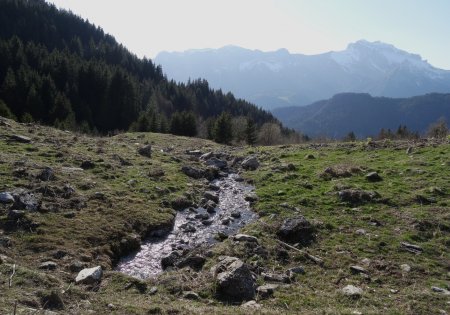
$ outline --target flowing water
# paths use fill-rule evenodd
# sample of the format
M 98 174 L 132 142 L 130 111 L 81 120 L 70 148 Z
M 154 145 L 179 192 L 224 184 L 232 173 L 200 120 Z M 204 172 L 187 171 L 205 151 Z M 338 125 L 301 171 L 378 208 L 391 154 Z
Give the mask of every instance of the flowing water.
M 219 232 L 229 235 L 235 234 L 242 227 L 257 218 L 256 214 L 250 210 L 249 202 L 245 201 L 245 195 L 252 192 L 254 188 L 239 180 L 238 175 L 231 174 L 227 177 L 213 182 L 214 185 L 220 187 L 219 196 L 219 201 L 214 213 L 208 213 L 206 209 L 202 208 L 192 209 L 187 209 L 178 212 L 176 216 L 173 230 L 167 235 L 163 237 L 156 237 L 148 239 L 141 245 L 141 249 L 136 253 L 122 259 L 117 266 L 117 270 L 132 276 L 144 279 L 155 276 L 162 272 L 161 259 L 167 256 L 173 251 L 207 246 L 217 242 L 214 238 Z

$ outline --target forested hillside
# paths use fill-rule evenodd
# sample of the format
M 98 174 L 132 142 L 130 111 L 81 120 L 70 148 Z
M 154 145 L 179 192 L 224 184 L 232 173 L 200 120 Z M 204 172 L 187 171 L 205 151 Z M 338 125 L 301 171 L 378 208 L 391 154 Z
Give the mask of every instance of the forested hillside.
M 195 80 L 182 85 L 166 79 L 161 67 L 156 66 L 151 60 L 138 58 L 101 29 L 69 12 L 60 10 L 42 0 L 29 1 L 21 0 L 1 0 L 0 5 L 0 115 L 13 117 L 23 122 L 34 121 L 63 128 L 106 133 L 116 130 L 132 129 L 142 131 L 170 132 L 183 135 L 195 135 L 202 131 L 204 136 L 210 136 L 216 118 L 223 112 L 228 112 L 233 117 L 243 116 L 249 118 L 259 126 L 267 122 L 279 123 L 272 115 L 245 101 L 236 99 L 234 95 L 212 90 L 205 80 Z

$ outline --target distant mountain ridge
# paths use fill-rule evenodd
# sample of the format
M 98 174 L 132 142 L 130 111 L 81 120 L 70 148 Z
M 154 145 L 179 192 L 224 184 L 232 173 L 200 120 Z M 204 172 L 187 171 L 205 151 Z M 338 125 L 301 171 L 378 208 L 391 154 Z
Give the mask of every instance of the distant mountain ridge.
M 169 78 L 178 81 L 186 82 L 190 79 L 203 78 L 207 79 L 212 87 L 232 92 L 237 96 L 252 102 L 266 109 L 297 105 L 307 105 L 316 101 L 329 98 L 336 94 L 345 92 L 368 93 L 375 96 L 398 97 L 411 97 L 433 92 L 450 93 L 450 71 L 436 68 L 416 54 L 412 54 L 385 43 L 361 40 L 351 44 L 343 51 L 333 51 L 316 55 L 290 54 L 285 48 L 272 52 L 264 52 L 257 50 L 250 50 L 235 46 L 228 46 L 218 49 L 189 50 L 184 52 L 161 52 L 154 60 L 156 64 L 161 64 Z
M 373 136 L 378 134 L 381 128 L 395 130 L 401 125 L 406 125 L 410 131 L 417 131 L 422 134 L 426 132 L 429 125 L 442 117 L 448 121 L 450 117 L 450 94 L 439 94 L 435 93 L 409 98 L 397 98 L 373 97 L 368 94 L 343 93 L 335 95 L 331 99 L 319 101 L 310 105 L 302 107 L 298 106 L 274 109 L 273 113 L 278 118 L 288 127 L 301 131 L 311 136 L 326 136 L 334 138 L 341 138 L 352 131 L 359 137 Z

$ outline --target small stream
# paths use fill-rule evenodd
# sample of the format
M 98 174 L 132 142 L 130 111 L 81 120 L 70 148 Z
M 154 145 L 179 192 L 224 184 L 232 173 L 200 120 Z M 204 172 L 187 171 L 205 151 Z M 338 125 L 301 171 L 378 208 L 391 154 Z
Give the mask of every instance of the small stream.
M 251 193 L 254 188 L 240 180 L 238 175 L 230 174 L 229 176 L 212 182 L 212 184 L 220 188 L 218 193 L 219 197 L 219 202 L 214 212 L 200 207 L 196 209 L 187 209 L 177 212 L 173 230 L 167 235 L 163 237 L 154 237 L 147 240 L 141 245 L 141 249 L 136 253 L 122 259 L 117 266 L 117 270 L 132 276 L 143 279 L 153 277 L 159 274 L 163 271 L 161 264 L 161 259 L 169 255 L 172 251 L 176 250 L 193 249 L 201 246 L 204 247 L 216 243 L 214 236 L 220 232 L 229 235 L 235 234 L 241 228 L 250 222 L 255 220 L 257 216 L 250 208 L 249 202 L 244 200 L 247 193 Z

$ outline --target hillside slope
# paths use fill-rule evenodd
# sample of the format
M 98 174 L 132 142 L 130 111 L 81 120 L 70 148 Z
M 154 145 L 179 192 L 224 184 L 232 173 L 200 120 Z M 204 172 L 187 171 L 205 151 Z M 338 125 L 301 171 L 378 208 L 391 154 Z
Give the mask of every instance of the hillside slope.
M 247 314 L 251 313 L 286 314 L 348 313 L 429 314 L 448 310 L 450 221 L 449 210 L 450 143 L 433 141 L 407 142 L 366 142 L 247 148 L 221 146 L 204 140 L 151 133 L 130 133 L 109 137 L 91 137 L 32 124 L 21 124 L 1 118 L 0 127 L 0 313 L 30 314 L 47 310 L 60 314 L 74 313 L 119 314 Z M 118 258 L 137 250 L 147 235 L 169 228 L 176 212 L 172 209 L 190 202 L 201 203 L 205 190 L 212 189 L 209 180 L 188 177 L 182 171 L 183 166 L 205 168 L 197 154 L 210 151 L 231 163 L 240 157 L 255 155 L 261 164 L 257 170 L 235 169 L 246 181 L 256 186 L 253 208 L 259 216 L 258 220 L 242 229 L 240 239 L 219 236 L 219 244 L 202 249 L 204 265 L 198 269 L 187 267 L 171 268 L 156 278 L 139 280 L 114 271 Z M 269 285 L 256 293 L 253 304 L 228 303 L 221 298 L 217 278 L 211 269 L 226 255 L 242 260 L 258 286 Z M 103 267 L 103 276 L 99 281 L 88 284 L 74 283 L 80 268 Z M 296 237 L 287 240 L 281 233 L 283 220 L 296 217 L 303 224 Z M 147 142 L 152 144 L 152 157 L 137 153 Z M 341 290 L 350 284 L 360 289 L 350 298 Z M 7 203 L 6 192 L 16 195 L 15 204 Z M 374 170 L 379 174 L 368 179 L 366 175 Z
M 450 117 L 450 94 L 431 94 L 403 99 L 399 99 L 380 97 L 373 97 L 367 94 L 344 93 L 336 95 L 328 100 L 320 101 L 304 107 L 292 107 L 280 108 L 273 111 L 274 115 L 278 118 L 287 126 L 303 132 L 311 136 L 326 136 L 334 138 L 341 138 L 351 131 L 360 137 L 376 136 L 382 128 L 395 131 L 400 125 L 405 125 L 411 130 L 424 134 L 431 123 L 443 118 L 448 121 Z
M 155 62 L 163 66 L 169 78 L 184 82 L 191 78 L 206 78 L 212 87 L 231 92 L 266 109 L 273 109 L 279 107 L 307 105 L 320 100 L 329 98 L 336 94 L 349 92 L 368 93 L 375 96 L 398 97 L 410 97 L 434 92 L 443 93 L 450 93 L 450 71 L 436 68 L 431 65 L 419 55 L 410 53 L 385 43 L 361 40 L 350 44 L 344 51 L 334 51 L 315 55 L 291 54 L 285 49 L 269 52 L 246 49 L 234 46 L 228 46 L 218 49 L 191 50 L 183 52 L 162 52 L 155 58 Z

